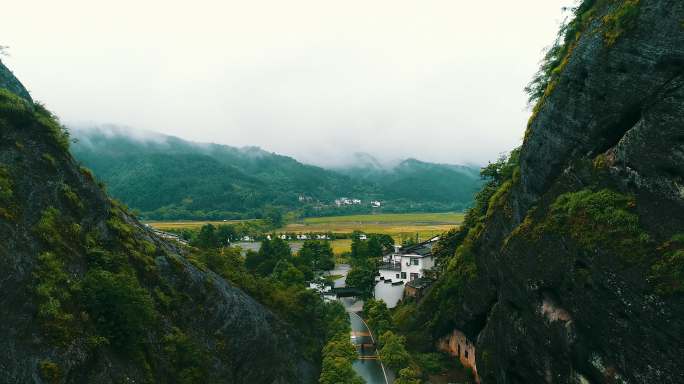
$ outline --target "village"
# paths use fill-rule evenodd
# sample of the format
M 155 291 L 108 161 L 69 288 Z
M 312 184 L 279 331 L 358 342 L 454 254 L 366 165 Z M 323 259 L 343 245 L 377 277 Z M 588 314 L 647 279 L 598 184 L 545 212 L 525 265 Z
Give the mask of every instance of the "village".
M 377 339 L 380 335 L 375 335 L 364 317 L 364 307 L 366 301 L 381 302 L 389 310 L 398 307 L 402 302 L 420 300 L 438 278 L 439 272 L 432 248 L 439 242 L 441 236 L 433 236 L 424 241 L 387 247 L 382 255 L 375 261 L 376 265 L 370 299 L 357 287 L 347 284 L 347 278 L 353 266 L 345 262 L 335 263 L 333 269 L 316 272 L 313 280 L 307 282 L 308 289 L 317 293 L 326 302 L 341 302 L 348 312 L 352 331 L 349 338 L 356 347 L 359 357 L 353 364 L 353 368 L 368 384 L 393 383 L 397 373 L 387 367 L 379 357 L 377 346 Z M 248 252 L 257 252 L 263 241 L 277 240 L 286 243 L 293 253 L 297 253 L 305 242 L 312 241 L 327 243 L 339 236 L 346 237 L 350 234 L 320 233 L 273 232 L 264 234 L 247 235 L 224 239 L 227 246 L 240 249 L 243 256 Z M 459 329 L 453 329 L 451 333 L 439 340 L 435 345 L 436 349 L 452 357 L 463 367 L 471 372 L 475 382 L 479 382 L 475 358 L 475 343 L 471 340 Z M 149 227 L 158 236 L 187 245 L 188 241 L 177 234 Z M 357 231 L 351 235 L 359 243 L 367 243 L 377 234 L 369 234 Z
M 383 255 L 378 270 L 373 291 L 373 299 L 384 302 L 389 309 L 395 308 L 402 300 L 419 300 L 436 279 L 438 274 L 431 248 L 440 240 L 439 236 L 435 236 L 426 241 L 405 247 L 396 244 L 393 251 Z M 339 277 L 333 281 L 319 279 L 309 283 L 309 289 L 318 292 L 325 301 L 331 301 L 338 300 L 344 303 L 353 316 L 357 316 L 363 307 L 363 300 L 358 298 L 359 293 L 354 287 L 347 287 L 346 282 L 349 265 L 336 265 L 335 270 L 325 272 L 323 275 Z M 471 340 L 460 330 L 454 329 L 451 334 L 439 340 L 436 346 L 439 350 L 457 359 L 463 367 L 471 370 L 475 381 L 479 382 L 475 358 L 475 343 Z M 367 367 L 355 367 L 359 372 L 369 383 L 382 382 L 391 383 L 385 368 L 380 361 L 380 368 L 386 381 L 373 381 L 374 376 L 366 371 Z M 352 332 L 352 342 L 357 345 L 363 345 L 363 341 L 354 339 L 359 332 Z M 368 360 L 374 360 L 367 358 L 360 360 L 357 365 L 368 364 Z M 367 240 L 367 235 L 360 235 L 360 239 Z M 365 352 L 359 347 L 359 353 Z M 394 373 L 389 373 L 391 379 Z M 362 336 L 367 334 L 361 331 Z

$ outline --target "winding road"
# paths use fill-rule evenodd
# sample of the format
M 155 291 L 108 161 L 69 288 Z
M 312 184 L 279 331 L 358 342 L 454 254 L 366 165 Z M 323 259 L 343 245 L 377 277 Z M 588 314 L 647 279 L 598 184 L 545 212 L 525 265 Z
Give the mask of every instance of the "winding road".
M 375 346 L 375 341 L 366 323 L 356 312 L 361 310 L 362 302 L 349 298 L 340 299 L 347 311 L 349 316 L 351 328 L 351 338 L 352 342 L 356 347 L 360 357 L 353 364 L 354 370 L 369 384 L 389 384 L 394 381 L 392 373 L 386 370 L 383 364 L 378 358 L 377 350 Z

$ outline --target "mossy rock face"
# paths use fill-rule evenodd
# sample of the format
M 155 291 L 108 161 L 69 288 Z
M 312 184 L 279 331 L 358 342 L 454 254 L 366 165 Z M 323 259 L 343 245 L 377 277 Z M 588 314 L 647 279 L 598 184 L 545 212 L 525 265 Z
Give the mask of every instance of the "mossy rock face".
M 25 88 L 6 66 L 0 61 L 0 89 L 5 89 L 12 93 L 17 95 L 22 98 L 30 102 L 32 101 L 31 97 L 28 92 Z
M 299 346 L 295 345 L 290 327 L 252 298 L 203 266 L 194 266 L 185 251 L 156 237 L 123 207 L 109 198 L 90 173 L 80 168 L 68 152 L 69 136 L 54 115 L 25 95 L 18 95 L 4 85 L 0 66 L 0 240 L 0 324 L 0 382 L 86 383 L 157 382 L 309 383 L 315 380 L 315 365 Z
M 660 247 L 661 257 L 653 263 L 651 270 L 651 280 L 655 286 L 656 292 L 661 295 L 667 297 L 682 297 L 684 294 L 684 233 L 674 236 Z
M 17 206 L 14 198 L 13 185 L 8 167 L 0 165 L 0 217 L 1 217 L 7 220 L 12 220 L 16 214 Z
M 683 145 L 684 93 L 681 59 L 684 55 L 684 2 L 672 0 L 611 1 L 582 1 L 573 33 L 548 68 L 548 77 L 519 155 L 519 175 L 488 184 L 476 199 L 477 204 L 467 215 L 455 253 L 443 266 L 439 279 L 404 320 L 409 335 L 427 328 L 435 340 L 458 328 L 477 344 L 477 368 L 483 382 L 545 382 L 568 383 L 587 382 L 682 383 L 681 357 L 684 353 L 684 302 L 682 298 L 682 237 L 684 227 L 684 149 Z

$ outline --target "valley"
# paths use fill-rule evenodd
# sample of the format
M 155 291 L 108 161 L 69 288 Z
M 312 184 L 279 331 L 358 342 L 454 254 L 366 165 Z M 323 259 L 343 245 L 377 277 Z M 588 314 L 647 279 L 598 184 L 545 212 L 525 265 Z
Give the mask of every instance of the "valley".
M 84 46 L 99 56 L 111 49 L 108 38 L 81 45 L 39 34 L 34 40 L 58 47 L 60 55 L 37 44 L 28 56 L 41 58 L 39 70 L 25 70 L 42 95 L 30 93 L 7 66 L 6 46 L 0 45 L 0 281 L 0 384 L 652 384 L 684 384 L 684 4 L 683 0 L 579 0 L 564 9 L 558 31 L 525 91 L 532 111 L 515 146 L 481 166 L 422 161 L 412 155 L 438 156 L 443 144 L 474 152 L 498 143 L 478 121 L 501 115 L 499 134 L 516 137 L 505 83 L 492 86 L 486 80 L 514 78 L 525 44 L 538 33 L 542 3 L 506 2 L 473 13 L 474 2 L 422 2 L 397 14 L 401 1 L 374 10 L 372 2 L 297 6 L 295 1 L 278 13 L 274 3 L 252 15 L 237 12 L 241 34 L 217 33 L 237 21 L 231 12 L 205 4 L 201 15 L 191 13 L 196 5 L 182 8 L 177 24 L 171 14 L 158 17 L 158 8 L 116 4 L 117 10 L 136 15 L 160 35 L 141 30 L 128 40 L 120 19 L 101 11 L 93 20 L 103 29 L 113 19 L 112 40 L 134 50 L 122 54 L 135 71 L 107 66 L 112 59 L 96 61 L 93 78 L 54 64 L 62 56 L 86 60 Z M 122 101 L 137 103 L 120 115 L 174 132 L 190 133 L 217 141 L 240 142 L 242 135 L 267 136 L 276 148 L 296 148 L 319 154 L 323 167 L 256 147 L 192 141 L 162 133 L 95 123 L 65 124 L 35 97 L 93 82 L 97 92 L 52 105 L 80 114 L 118 110 Z M 210 49 L 179 55 L 177 38 L 167 59 L 162 42 L 172 36 L 194 37 L 196 28 Z M 57 31 L 72 12 L 84 20 L 89 13 L 60 3 L 66 10 L 19 30 L 29 36 L 45 24 Z M 332 35 L 357 49 L 353 65 L 319 34 L 335 19 Z M 337 164 L 332 154 L 343 148 L 378 150 L 346 154 L 355 161 Z M 378 46 L 350 37 L 365 25 Z M 138 72 L 146 76 L 132 88 L 117 84 Z M 98 35 L 99 28 L 71 25 L 78 35 Z M 214 51 L 242 65 L 235 67 L 210 55 Z M 442 14 L 445 29 L 426 33 Z M 308 78 L 318 93 L 294 92 L 305 87 Z M 467 103 L 485 90 L 477 110 Z M 220 81 L 233 75 L 239 80 L 221 89 Z M 359 67 L 370 68 L 368 78 L 354 76 Z M 325 46 L 325 51 L 303 49 L 303 43 Z M 420 18 L 423 7 L 433 6 L 431 17 Z M 332 79 L 361 86 L 354 92 Z M 431 97 L 448 88 L 448 100 Z M 436 48 L 439 61 L 422 54 Z M 463 23 L 467 33 L 448 34 Z M 496 59 L 492 71 L 479 62 Z M 268 65 L 246 59 L 262 55 Z M 154 63 L 152 72 L 135 60 Z M 409 40 L 394 37 L 408 29 Z M 497 32 L 484 37 L 478 27 Z M 391 153 L 397 161 L 380 161 Z M 445 31 L 449 40 L 436 44 Z M 221 44 L 209 44 L 216 33 Z M 426 109 L 410 114 L 416 104 Z M 460 83 L 446 81 L 459 74 Z

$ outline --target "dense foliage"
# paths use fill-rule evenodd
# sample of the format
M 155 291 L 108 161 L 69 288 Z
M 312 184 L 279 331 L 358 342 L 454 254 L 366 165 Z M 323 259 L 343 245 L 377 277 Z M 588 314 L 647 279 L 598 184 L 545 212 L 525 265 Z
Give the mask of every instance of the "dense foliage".
M 349 260 L 352 269 L 347 273 L 346 281 L 347 286 L 357 288 L 361 293 L 361 297 L 368 298 L 372 296 L 375 283 L 375 278 L 378 274 L 379 263 L 383 254 L 391 249 L 394 244 L 394 241 L 391 236 L 380 234 L 370 234 L 366 240 L 362 240 L 359 233 L 354 233 L 352 237 L 351 252 Z
M 319 384 L 361 384 L 365 381 L 360 378 L 352 368 L 352 363 L 357 357 L 357 351 L 350 341 L 349 335 L 351 330 L 347 314 L 343 306 L 338 302 L 328 303 L 328 310 L 326 314 L 326 322 L 328 326 L 327 342 L 322 352 L 323 360 L 321 374 L 319 380 Z

